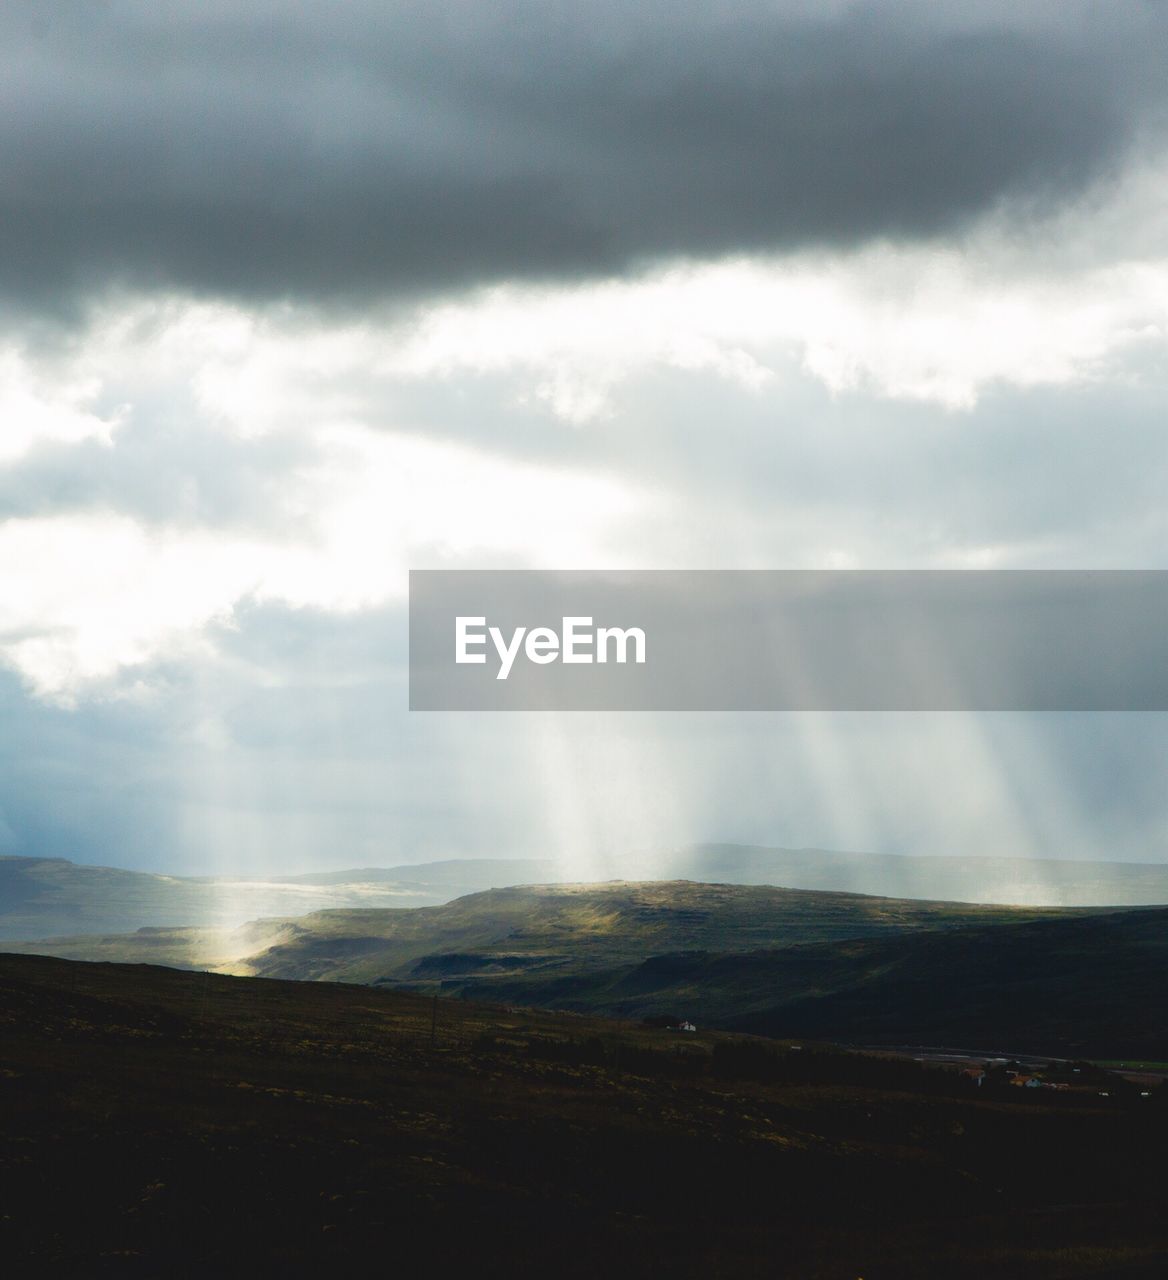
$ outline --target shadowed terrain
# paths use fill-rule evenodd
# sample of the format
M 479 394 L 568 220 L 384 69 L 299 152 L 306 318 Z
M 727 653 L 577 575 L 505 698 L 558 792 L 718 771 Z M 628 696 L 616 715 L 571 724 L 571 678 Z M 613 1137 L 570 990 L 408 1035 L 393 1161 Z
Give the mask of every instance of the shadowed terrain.
M 416 966 L 413 986 L 476 997 L 633 1017 L 679 1011 L 701 1023 L 777 1036 L 819 1037 L 854 1043 L 951 1045 L 1051 1054 L 1168 1060 L 1168 909 L 1142 911 L 881 936 L 741 954 L 681 952 L 598 973 L 554 976 L 525 972 L 491 974 L 451 956 L 443 973 L 438 965 Z
M 971 1276 L 1085 1277 L 1158 1276 L 1168 1252 L 1168 1175 L 1160 1157 L 1168 1116 L 1161 1094 L 1030 1095 L 1025 1089 L 979 1090 L 957 1072 L 803 1045 L 799 1051 L 745 1037 L 687 1034 L 334 984 L 280 982 L 5 955 L 0 958 L 0 1024 L 3 1028 L 0 1147 L 6 1193 L 0 1248 L 12 1275 L 334 1275 L 388 1263 L 424 1274 L 865 1277 Z
M 66 958 L 162 964 L 281 979 L 336 981 L 611 1016 L 685 1015 L 701 1024 L 774 1036 L 819 1037 L 852 1044 L 929 1044 L 1067 1055 L 1086 1054 L 1168 1059 L 1168 908 L 1098 911 L 998 907 L 874 898 L 857 895 L 684 882 L 614 883 L 599 885 L 544 885 L 492 890 L 431 908 L 330 910 L 295 918 L 260 920 L 235 930 L 151 929 L 131 934 L 6 944 L 14 951 L 53 954 Z

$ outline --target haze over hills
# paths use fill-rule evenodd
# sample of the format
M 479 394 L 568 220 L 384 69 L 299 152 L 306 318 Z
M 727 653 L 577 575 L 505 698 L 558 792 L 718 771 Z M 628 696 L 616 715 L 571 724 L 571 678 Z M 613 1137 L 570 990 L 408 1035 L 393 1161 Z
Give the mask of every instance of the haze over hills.
M 656 1013 L 681 1013 L 727 1028 L 878 1043 L 973 1039 L 1055 1049 L 1168 1056 L 1168 1017 L 1159 991 L 1168 950 L 1168 911 L 1106 913 L 1106 908 L 1001 905 L 733 883 L 748 876 L 922 886 L 946 884 L 972 898 L 980 860 L 908 858 L 725 846 L 697 846 L 671 854 L 669 864 L 717 877 L 717 884 L 678 880 L 491 887 L 511 877 L 554 874 L 554 863 L 525 860 L 456 861 L 255 881 L 212 881 L 81 866 L 54 859 L 0 858 L 0 933 L 3 949 L 79 959 L 160 964 L 258 976 L 366 983 L 637 1018 Z M 985 859 L 989 882 L 1008 892 L 1048 897 L 1152 900 L 1168 869 L 1130 864 L 1052 862 L 1039 864 Z
M 720 1027 L 766 1034 L 887 1044 L 916 1043 L 996 1046 L 1070 1056 L 1084 1054 L 1168 1059 L 1168 909 L 1106 910 L 1012 908 L 890 899 L 767 887 L 652 882 L 637 884 L 546 886 L 494 890 L 421 911 L 327 911 L 297 921 L 276 941 L 232 969 L 256 976 L 372 983 L 483 1000 L 635 1018 L 670 1013 Z
M 60 936 L 127 933 L 143 928 L 195 927 L 231 930 L 257 918 L 293 916 L 327 908 L 429 906 L 502 883 L 547 877 L 549 864 L 531 861 L 485 860 L 298 876 L 243 879 L 181 877 L 72 863 L 66 859 L 0 856 L 0 940 L 23 940 Z
M 499 889 L 419 912 L 329 911 L 304 918 L 232 971 L 260 976 L 372 983 L 484 1000 L 632 1018 L 669 1013 L 719 1027 L 772 1035 L 886 1044 L 920 1043 L 991 1047 L 1072 1056 L 1129 1056 L 1168 1061 L 1168 909 L 1093 912 L 945 904 L 757 887 L 651 882 L 647 883 Z
M 949 902 L 1000 903 L 1033 906 L 1119 906 L 1168 905 L 1168 868 L 1167 864 L 997 857 L 954 857 L 844 852 L 813 848 L 796 849 L 708 842 L 657 852 L 634 851 L 606 864 L 611 874 L 595 874 L 589 879 L 658 880 L 692 880 L 696 882 L 775 886 Z M 556 860 L 491 860 L 457 860 L 383 869 L 346 870 L 291 878 L 294 883 L 332 884 L 392 882 L 438 892 L 447 885 L 456 897 L 486 888 L 539 883 L 565 883 L 582 877 L 568 875 Z
M 729 883 L 780 884 L 791 887 L 951 902 L 998 903 L 1033 906 L 1119 906 L 1168 905 L 1168 864 L 995 857 L 958 857 L 839 852 L 814 848 L 790 849 L 732 844 L 698 844 L 670 852 L 660 859 L 670 877 Z M 637 873 L 638 878 L 654 878 L 651 862 Z
M 1033 918 L 1045 910 L 896 900 L 760 886 L 701 884 L 684 881 L 510 887 L 467 896 L 442 906 L 410 911 L 345 910 L 319 912 L 289 923 L 281 941 L 249 957 L 239 971 L 255 975 L 362 982 L 415 979 L 419 966 L 440 964 L 443 957 L 464 956 L 486 967 L 537 972 L 588 971 L 684 948 L 740 952 L 754 949 Z
M 469 895 L 436 907 L 409 909 L 332 909 L 296 917 L 258 920 L 236 929 L 146 929 L 133 933 L 5 943 L 7 949 L 62 957 L 214 968 L 250 975 L 351 982 L 412 981 L 440 976 L 444 965 L 465 962 L 485 972 L 582 973 L 603 970 L 679 950 L 738 952 L 922 930 L 945 929 L 1057 916 L 1062 910 L 896 900 L 760 886 L 707 885 L 681 881 L 510 887 Z
M 284 883 L 311 885 L 390 884 L 436 893 L 446 889 L 457 896 L 496 887 L 505 887 L 515 884 L 556 883 L 564 879 L 556 862 L 551 859 L 457 859 L 379 868 L 365 868 L 304 874 L 281 878 Z
M 470 859 L 245 879 L 182 877 L 76 864 L 63 859 L 4 856 L 0 858 L 0 939 L 19 940 L 66 936 L 119 934 L 146 928 L 189 927 L 231 929 L 263 917 L 287 917 L 330 908 L 433 906 L 488 889 L 525 884 L 567 883 L 574 879 L 555 859 Z M 753 884 L 947 902 L 1000 903 L 1033 906 L 1127 906 L 1168 904 L 1168 866 L 1153 864 L 993 858 L 924 857 L 706 843 L 658 853 L 633 853 L 613 864 L 616 878 L 631 880 L 691 880 L 702 883 Z
M 160 964 L 260 977 L 366 984 L 514 1004 L 636 1018 L 657 1014 L 683 1015 L 722 1028 L 861 1043 L 947 1043 L 970 1047 L 996 1046 L 1059 1054 L 1136 1055 L 1168 1061 L 1168 1006 L 1163 975 L 1168 957 L 1168 909 L 1035 908 L 919 901 L 757 886 L 656 882 L 511 887 L 472 894 L 439 906 L 410 909 L 349 908 L 255 921 L 236 929 L 178 928 L 3 944 L 6 950 L 78 959 Z

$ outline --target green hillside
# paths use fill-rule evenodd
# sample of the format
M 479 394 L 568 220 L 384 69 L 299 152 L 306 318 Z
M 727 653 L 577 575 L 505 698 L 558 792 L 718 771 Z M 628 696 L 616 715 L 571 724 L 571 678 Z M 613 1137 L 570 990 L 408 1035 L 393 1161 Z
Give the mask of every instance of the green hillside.
M 493 888 L 565 882 L 562 866 L 552 859 L 470 859 L 291 875 L 278 871 L 256 878 L 193 878 L 77 864 L 61 858 L 0 856 L 0 940 L 23 940 L 131 933 L 141 928 L 230 930 L 262 917 L 294 917 L 321 910 L 434 906 Z M 652 853 L 631 853 L 613 862 L 622 879 L 757 885 L 929 901 L 1064 906 L 1168 904 L 1168 866 L 1148 864 L 988 858 L 915 857 L 710 844 Z
M 1025 909 L 886 899 L 755 886 L 699 884 L 684 881 L 514 887 L 470 895 L 439 907 L 405 911 L 324 911 L 291 922 L 281 943 L 250 955 L 241 970 L 258 976 L 367 982 L 437 975 L 446 958 L 471 956 L 479 967 L 555 975 L 604 969 L 676 950 L 745 951 L 909 931 L 1010 922 L 1059 914 Z
M 252 922 L 238 929 L 145 929 L 129 934 L 95 935 L 7 943 L 11 950 L 82 959 L 216 968 L 249 975 L 353 982 L 441 980 L 469 966 L 480 975 L 515 972 L 559 976 L 595 972 L 681 950 L 738 952 L 900 933 L 1061 917 L 1065 911 L 884 899 L 860 895 L 683 882 L 523 886 L 471 894 L 440 906 L 408 909 L 338 909 Z
M 660 955 L 635 964 L 590 974 L 482 973 L 465 961 L 449 963 L 441 976 L 433 964 L 416 965 L 413 984 L 487 1000 L 504 1000 L 629 1017 L 674 1013 L 711 1025 L 771 1035 L 818 1038 L 864 1044 L 923 1044 L 1080 1056 L 1166 1060 L 1168 1051 L 1168 910 L 1150 910 L 930 932 L 909 932 L 741 954 L 679 953 Z

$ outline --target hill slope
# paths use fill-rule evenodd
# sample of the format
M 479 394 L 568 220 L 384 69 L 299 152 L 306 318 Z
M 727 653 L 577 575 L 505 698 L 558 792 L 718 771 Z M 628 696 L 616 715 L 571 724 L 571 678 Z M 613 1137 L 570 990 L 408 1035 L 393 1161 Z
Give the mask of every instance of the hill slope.
M 991 1099 L 957 1076 L 849 1054 L 776 1052 L 744 1038 L 660 1034 L 576 1017 L 510 1013 L 463 1001 L 431 1001 L 378 990 L 0 956 L 0 1024 L 6 1048 L 0 1082 L 0 1172 L 6 1187 L 0 1249 L 11 1274 L 101 1276 L 373 1275 L 390 1268 L 420 1275 L 639 1275 L 818 1278 L 1027 1276 L 1028 1280 L 1106 1280 L 1161 1276 L 1168 1245 L 1168 1177 L 1162 1157 L 1168 1111 L 1158 1098 L 1082 1098 L 1008 1089 Z
M 64 859 L 0 856 L 0 939 L 15 940 L 131 932 L 141 928 L 233 928 L 257 918 L 296 916 L 323 909 L 431 906 L 496 887 L 566 882 L 559 863 L 549 859 L 472 859 L 249 879 L 179 877 L 75 864 Z M 933 901 L 1065 906 L 1168 905 L 1168 865 L 991 858 L 916 857 L 729 845 L 698 845 L 657 854 L 630 854 L 613 863 L 613 874 L 631 880 L 690 880 L 709 883 L 775 886 Z
M 144 930 L 135 934 L 7 944 L 13 949 L 75 958 L 169 964 L 274 978 L 362 983 L 627 1017 L 674 1013 L 708 1024 L 765 1033 L 868 1043 L 942 1043 L 1070 1055 L 1087 1052 L 1168 1060 L 1168 999 L 1161 976 L 1168 966 L 1168 908 L 1096 913 L 923 902 L 753 886 L 615 882 L 610 884 L 529 886 L 487 891 L 432 908 L 329 910 L 297 918 L 260 920 L 238 930 Z
M 1042 918 L 1060 913 L 1040 910 L 894 900 L 758 886 L 705 885 L 686 882 L 614 883 L 610 884 L 522 886 L 469 895 L 436 907 L 409 909 L 343 909 L 258 921 L 238 930 L 151 929 L 132 934 L 51 939 L 7 944 L 13 950 L 87 959 L 214 967 L 258 976 L 362 982 L 414 979 L 421 964 L 431 977 L 468 963 L 480 971 L 587 972 L 639 961 L 658 954 L 685 949 L 743 951 L 896 932 Z
M 636 964 L 588 974 L 485 974 L 468 967 L 441 975 L 439 986 L 452 994 L 632 1017 L 673 1012 L 706 1024 L 770 1035 L 875 1044 L 925 1044 L 1053 1055 L 1168 1060 L 1168 910 L 1149 910 L 929 932 L 908 932 L 744 954 L 682 953 L 656 956 Z M 419 989 L 437 976 L 418 965 L 413 985 Z
M 405 911 L 324 911 L 291 922 L 285 940 L 249 957 L 243 971 L 260 976 L 366 982 L 417 977 L 420 964 L 436 975 L 445 965 L 559 974 L 604 969 L 670 951 L 693 949 L 739 952 L 804 943 L 1034 918 L 1048 913 L 1022 909 L 895 900 L 754 886 L 698 884 L 683 881 L 513 887 L 471 895 L 439 907 Z
M 607 873 L 593 874 L 590 879 L 661 880 L 687 879 L 700 882 L 774 886 L 949 902 L 1004 903 L 1033 906 L 1107 906 L 1168 905 L 1168 864 L 998 857 L 957 857 L 843 852 L 814 848 L 788 848 L 706 843 L 658 852 L 631 852 L 609 861 Z M 387 882 L 418 887 L 432 894 L 448 890 L 443 900 L 488 888 L 537 883 L 563 883 L 572 879 L 555 860 L 501 860 L 458 860 L 388 868 L 333 872 L 294 878 L 303 883 Z
M 147 928 L 184 927 L 230 929 L 260 917 L 299 915 L 319 909 L 365 906 L 378 908 L 435 905 L 461 895 L 530 876 L 542 863 L 495 861 L 456 863 L 259 880 L 188 878 L 71 863 L 67 859 L 0 856 L 0 939 L 20 940 L 71 935 L 116 934 Z

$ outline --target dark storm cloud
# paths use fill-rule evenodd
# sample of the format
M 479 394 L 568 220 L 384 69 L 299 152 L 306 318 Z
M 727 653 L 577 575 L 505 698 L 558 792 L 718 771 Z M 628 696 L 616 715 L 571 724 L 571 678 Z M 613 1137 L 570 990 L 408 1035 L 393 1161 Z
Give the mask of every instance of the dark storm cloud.
M 1055 20 L 1005 24 L 994 4 L 969 17 L 939 5 L 863 4 L 832 12 L 746 1 L 737 4 L 479 3 L 284 5 L 247 0 L 184 5 L 131 3 L 8 3 L 0 17 L 0 288 L 13 302 L 55 305 L 109 284 L 190 288 L 247 297 L 324 300 L 431 290 L 509 277 L 611 272 L 665 254 L 703 255 L 945 232 L 1008 197 L 1042 200 L 1078 190 L 1108 169 L 1155 106 L 1153 51 L 1164 33 L 1163 9 L 1123 5 L 1101 25 L 1092 6 L 1060 5 Z

